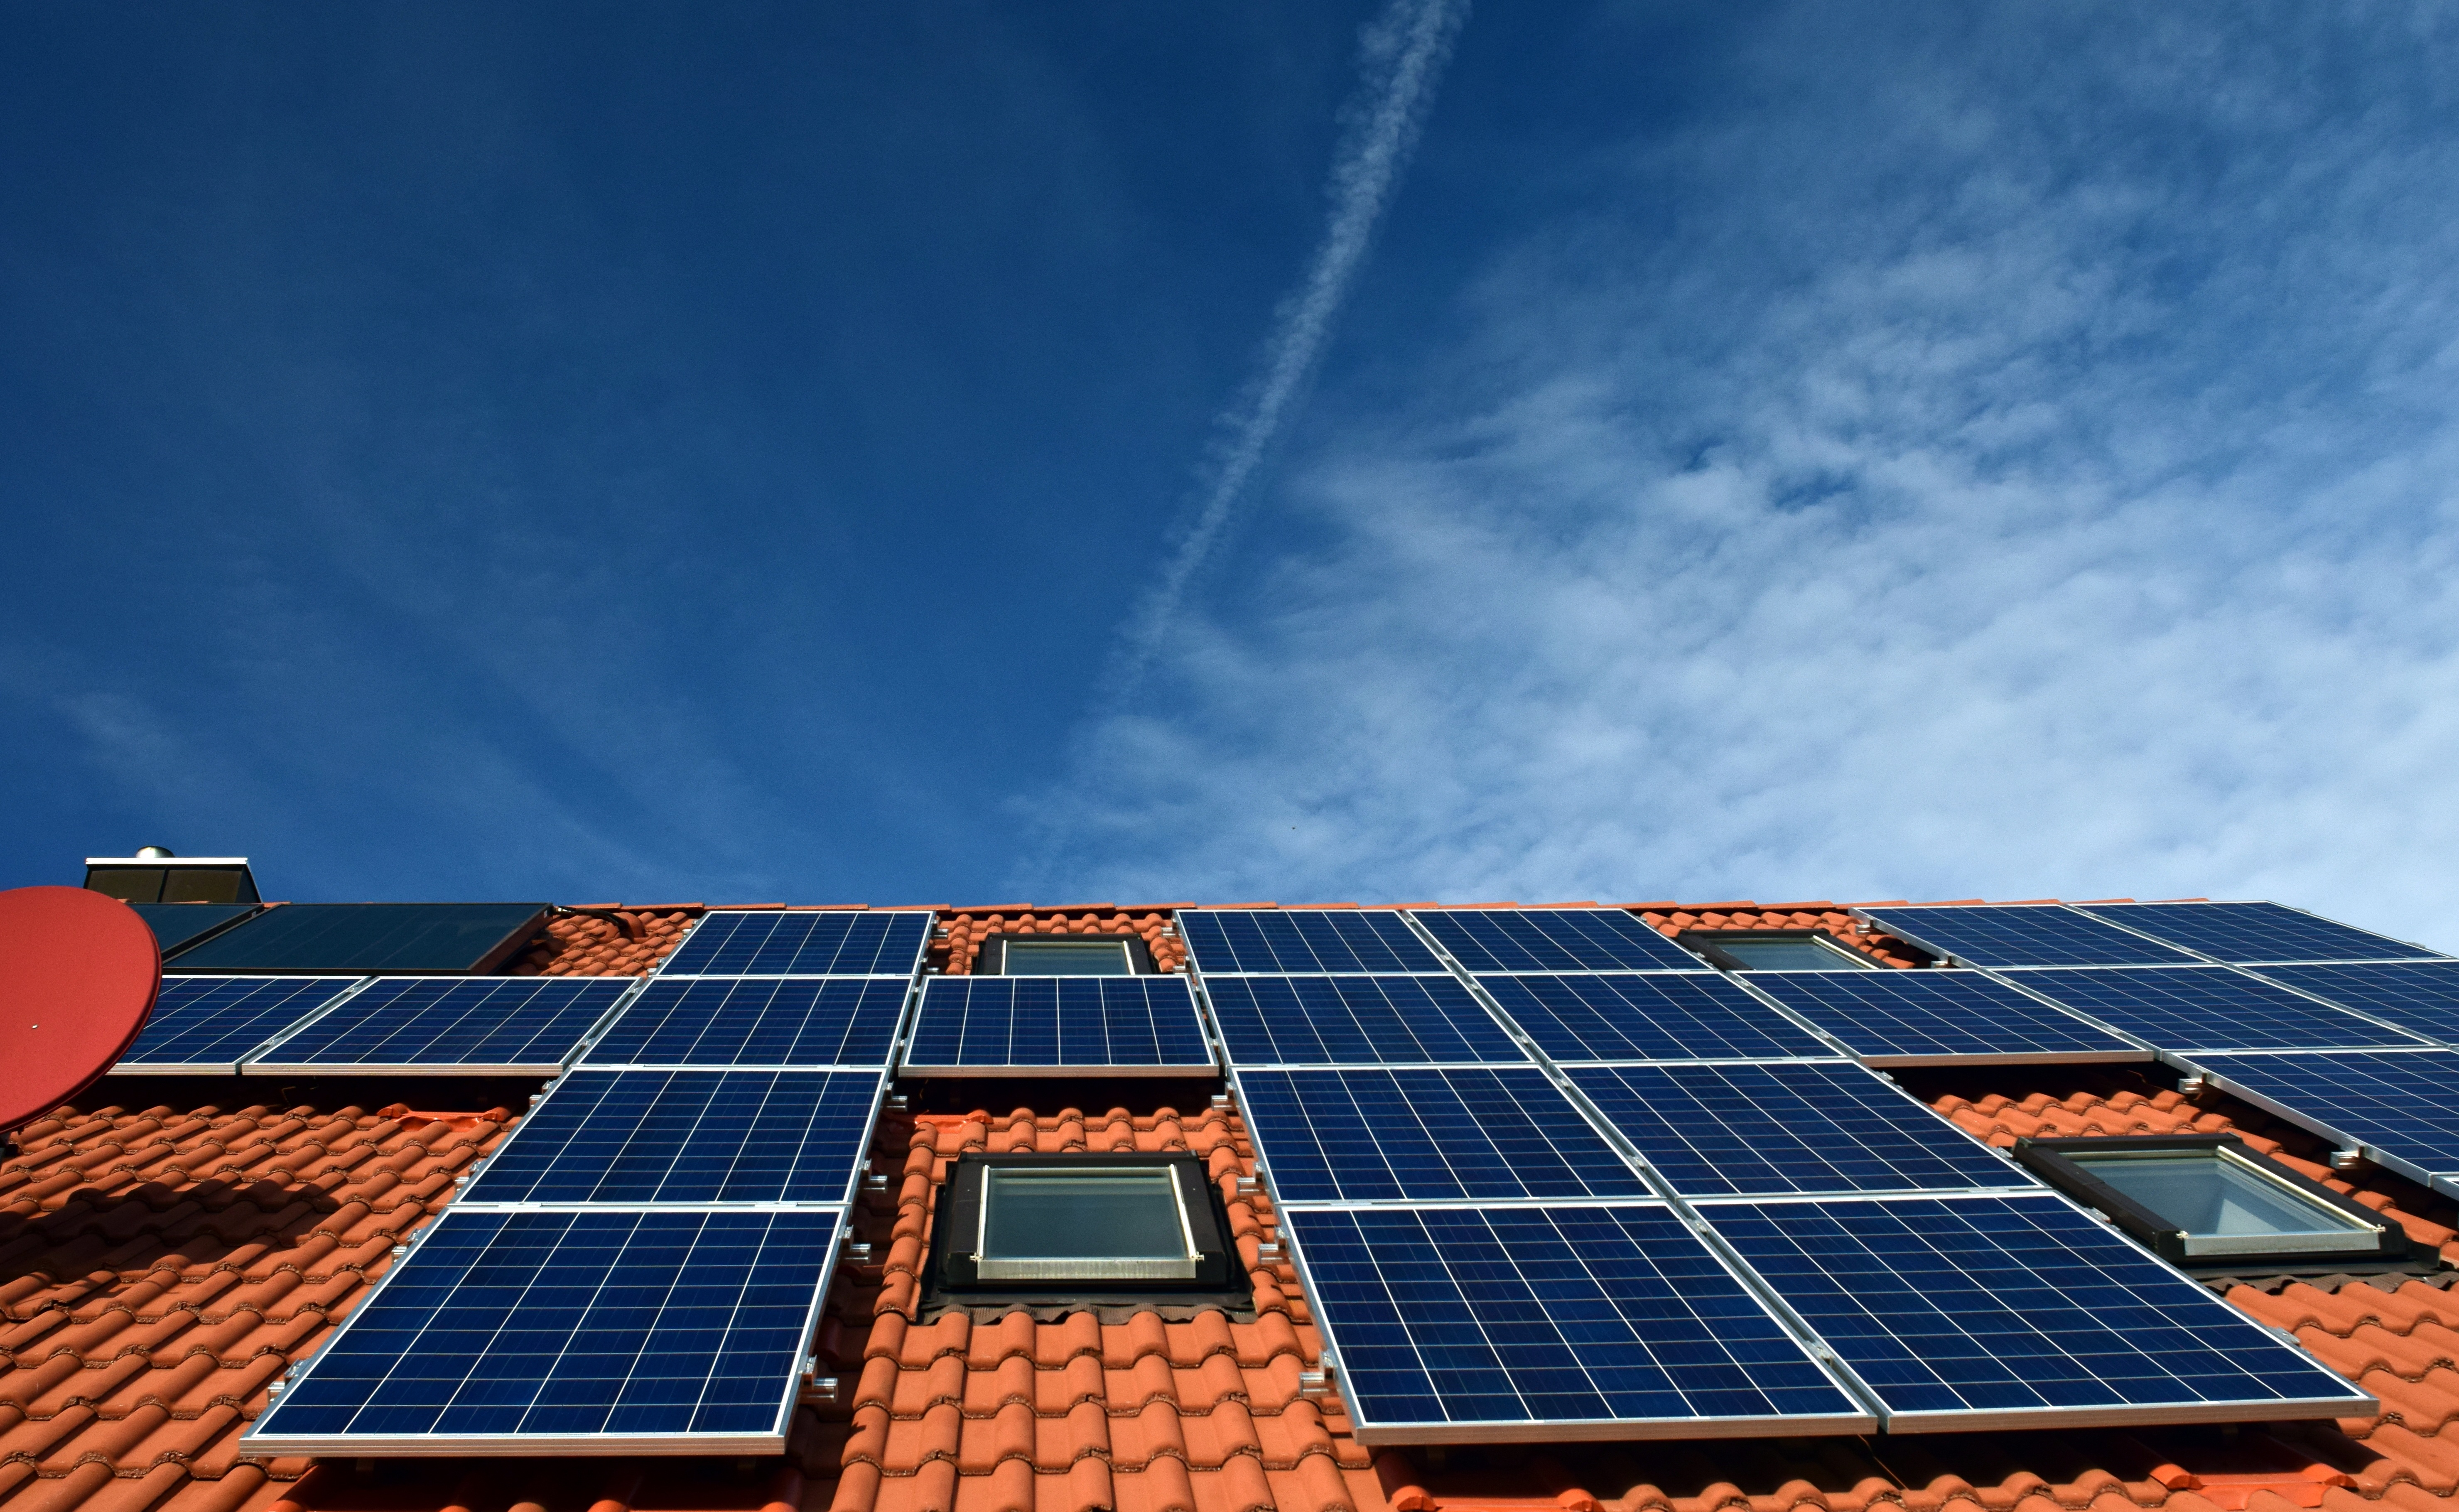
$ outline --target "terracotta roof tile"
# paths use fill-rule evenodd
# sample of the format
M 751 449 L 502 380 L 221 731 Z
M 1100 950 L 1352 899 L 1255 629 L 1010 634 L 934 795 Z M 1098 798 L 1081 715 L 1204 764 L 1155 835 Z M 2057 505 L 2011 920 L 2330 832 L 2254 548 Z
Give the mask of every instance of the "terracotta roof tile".
M 645 976 L 679 944 L 690 926 L 706 911 L 701 904 L 648 907 L 593 906 L 584 911 L 562 910 L 505 970 L 508 976 Z
M 935 941 L 929 954 L 933 966 L 948 975 L 969 975 L 986 938 L 993 934 L 1040 934 L 1139 935 L 1145 941 L 1157 968 L 1166 973 L 1182 970 L 1187 949 L 1169 925 L 1170 911 L 1151 908 L 1124 910 L 1106 904 L 1060 909 L 1036 909 L 1030 905 L 941 910 L 938 915 L 948 938 Z

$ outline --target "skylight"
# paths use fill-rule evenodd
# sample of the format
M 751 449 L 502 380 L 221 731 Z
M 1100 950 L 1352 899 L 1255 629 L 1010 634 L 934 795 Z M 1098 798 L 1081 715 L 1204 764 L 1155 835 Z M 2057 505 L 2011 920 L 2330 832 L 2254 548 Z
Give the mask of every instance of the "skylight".
M 983 975 L 1022 976 L 1124 976 L 1151 971 L 1148 956 L 1139 956 L 1145 947 L 1141 938 L 1130 936 L 1072 936 L 994 935 L 987 938 L 977 970 Z
M 1064 1166 L 994 1168 L 985 1173 L 977 1250 L 977 1274 L 986 1282 L 1070 1278 L 1192 1280 L 1198 1263 L 1185 1208 L 1172 1170 L 1166 1166 L 1116 1167 L 1078 1162 Z
M 1824 971 L 1875 969 L 1875 963 L 1860 953 L 1837 945 L 1824 931 L 1804 931 L 1750 933 L 1695 931 L 1684 934 L 1683 941 L 1719 966 L 1741 971 Z
M 2404 1231 L 2340 1194 L 2256 1153 L 2235 1135 L 2020 1140 L 2014 1152 L 2019 1162 L 2108 1217 L 2162 1257 L 2194 1269 L 2250 1265 L 2271 1270 L 2319 1267 L 2339 1269 L 2404 1260 L 2409 1249 Z

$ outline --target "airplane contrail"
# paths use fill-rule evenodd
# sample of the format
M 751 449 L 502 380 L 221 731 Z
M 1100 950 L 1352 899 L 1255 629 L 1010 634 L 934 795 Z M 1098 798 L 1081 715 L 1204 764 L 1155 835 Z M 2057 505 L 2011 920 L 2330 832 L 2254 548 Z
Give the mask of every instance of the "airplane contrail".
M 1468 8 L 1468 0 L 1393 0 L 1364 32 L 1359 83 L 1342 111 L 1351 124 L 1328 176 L 1331 210 L 1324 235 L 1299 284 L 1278 304 L 1258 369 L 1239 400 L 1217 417 L 1217 439 L 1194 521 L 1123 632 L 1110 680 L 1112 699 L 1123 703 L 1141 681 L 1169 631 L 1191 578 L 1214 548 L 1240 495 L 1262 460 L 1318 356 L 1409 156 Z

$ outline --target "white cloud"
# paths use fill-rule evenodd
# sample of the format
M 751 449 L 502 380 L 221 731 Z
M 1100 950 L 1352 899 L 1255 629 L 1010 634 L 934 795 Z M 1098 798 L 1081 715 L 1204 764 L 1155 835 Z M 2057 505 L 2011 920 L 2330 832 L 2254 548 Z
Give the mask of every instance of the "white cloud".
M 1405 413 L 1335 411 L 1344 424 L 1293 469 L 1284 501 L 1332 544 L 1257 564 L 1252 586 L 1177 640 L 1169 701 L 1085 731 L 1077 781 L 1055 794 L 1076 840 L 1061 891 L 1120 897 L 2272 896 L 2459 948 L 2439 906 L 2459 834 L 2448 772 L 2459 752 L 2459 373 L 2452 361 L 2459 144 L 2434 102 L 2451 58 L 2448 28 L 2361 32 L 2326 16 L 2284 32 L 2255 14 L 2239 30 L 2069 26 L 2050 11 L 1950 48 L 1881 35 L 1842 51 L 1809 10 L 1752 39 L 1737 112 L 1584 167 L 1606 189 L 1501 253 L 1461 302 L 1455 336 Z

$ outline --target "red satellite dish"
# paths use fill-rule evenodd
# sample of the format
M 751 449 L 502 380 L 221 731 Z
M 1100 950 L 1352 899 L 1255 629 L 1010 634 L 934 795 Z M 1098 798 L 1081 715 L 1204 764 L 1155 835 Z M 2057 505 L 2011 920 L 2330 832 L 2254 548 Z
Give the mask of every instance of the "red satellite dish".
M 102 893 L 70 887 L 47 886 L 0 891 L 0 1130 L 16 1127 L 70 1100 L 107 1073 L 136 1040 L 154 1005 L 160 982 L 160 954 L 153 932 L 131 908 Z

